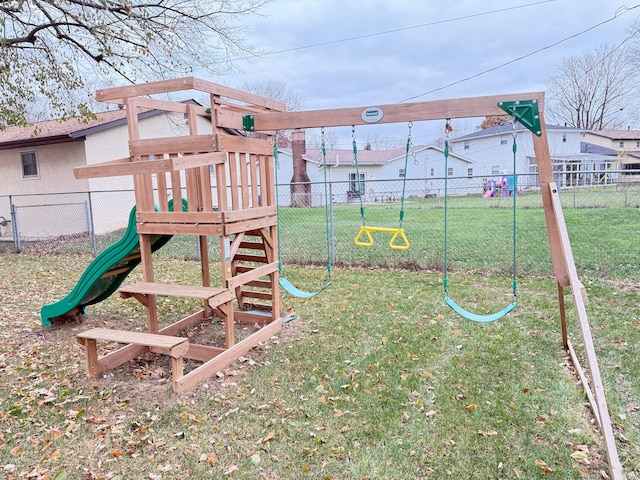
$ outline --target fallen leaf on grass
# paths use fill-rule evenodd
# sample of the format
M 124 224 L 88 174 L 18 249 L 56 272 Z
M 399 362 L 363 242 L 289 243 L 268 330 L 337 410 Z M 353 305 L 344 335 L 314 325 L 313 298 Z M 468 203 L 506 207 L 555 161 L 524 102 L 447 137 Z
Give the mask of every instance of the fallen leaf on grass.
M 470 404 L 466 406 L 465 409 L 470 412 L 473 411 L 477 409 L 477 405 L 475 404 Z
M 552 473 L 555 471 L 549 467 L 544 461 L 540 459 L 537 459 L 536 458 L 535 463 L 543 472 L 548 473 Z

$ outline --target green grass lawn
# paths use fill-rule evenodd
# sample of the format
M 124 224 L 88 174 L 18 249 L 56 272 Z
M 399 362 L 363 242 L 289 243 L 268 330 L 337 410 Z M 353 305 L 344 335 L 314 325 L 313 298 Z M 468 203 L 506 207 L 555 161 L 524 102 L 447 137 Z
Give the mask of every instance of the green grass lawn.
M 319 297 L 306 301 L 283 295 L 285 313 L 295 312 L 297 320 L 285 325 L 281 333 L 223 372 L 185 395 L 171 395 L 169 365 L 165 358 L 145 357 L 88 382 L 84 374 L 84 351 L 74 342 L 77 331 L 95 326 L 129 329 L 144 329 L 144 311 L 137 302 L 114 297 L 89 309 L 87 317 L 45 329 L 39 328 L 39 307 L 69 292 L 91 258 L 86 256 L 0 255 L 0 343 L 0 467 L 6 479 L 131 479 L 268 479 L 500 479 L 600 479 L 607 468 L 603 446 L 581 388 L 561 347 L 556 292 L 542 211 L 523 195 L 518 216 L 518 308 L 499 322 L 481 325 L 461 319 L 444 304 L 442 284 L 442 209 L 426 200 L 408 203 L 405 228 L 412 245 L 408 252 L 390 252 L 382 238 L 373 248 L 351 248 L 359 224 L 357 208 L 336 208 L 335 217 L 342 240 L 332 286 Z M 640 332 L 638 254 L 639 209 L 629 208 L 586 208 L 565 211 L 573 252 L 589 298 L 588 312 L 620 456 L 627 479 L 640 479 Z M 451 295 L 458 303 L 482 313 L 498 310 L 511 301 L 510 276 L 510 225 L 509 208 L 482 208 L 462 198 L 450 211 Z M 324 210 L 282 209 L 283 227 L 306 233 L 294 242 L 293 230 L 283 234 L 283 254 L 289 260 L 318 262 L 306 252 L 324 255 Z M 158 278 L 186 284 L 199 276 L 199 264 L 181 260 L 158 260 Z M 311 290 L 325 284 L 326 268 L 287 264 L 284 273 L 295 285 Z M 191 302 L 161 299 L 160 314 L 168 322 L 182 317 Z M 370 222 L 397 221 L 397 205 L 368 207 Z M 578 328 L 567 296 L 570 335 L 579 355 L 583 354 Z M 399 269 L 398 265 L 428 267 L 434 270 Z M 372 262 L 393 268 L 359 266 Z

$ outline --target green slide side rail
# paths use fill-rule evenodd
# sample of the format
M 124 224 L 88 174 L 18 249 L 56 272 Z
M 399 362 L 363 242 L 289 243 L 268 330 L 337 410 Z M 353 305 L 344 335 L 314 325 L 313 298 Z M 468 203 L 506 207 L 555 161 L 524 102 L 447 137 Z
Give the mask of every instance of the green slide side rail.
M 88 265 L 75 286 L 67 296 L 56 302 L 45 305 L 41 308 L 41 319 L 43 327 L 50 327 L 52 318 L 64 315 L 74 310 L 78 310 L 84 313 L 87 306 L 101 302 L 113 294 L 120 286 L 129 274 L 141 261 L 140 254 L 139 239 L 136 226 L 136 209 L 134 206 L 129 215 L 128 227 L 122 237 L 103 251 Z M 156 251 L 166 244 L 173 236 L 170 235 L 151 235 L 151 242 L 152 251 Z M 186 210 L 186 200 L 182 199 L 183 210 Z M 173 210 L 172 200 L 169 204 L 169 209 Z

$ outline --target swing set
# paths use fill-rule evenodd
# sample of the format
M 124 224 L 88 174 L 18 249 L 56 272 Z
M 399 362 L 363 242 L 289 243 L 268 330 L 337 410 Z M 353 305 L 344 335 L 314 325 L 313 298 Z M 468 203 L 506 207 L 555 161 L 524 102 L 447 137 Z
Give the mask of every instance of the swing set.
M 562 343 L 582 383 L 603 438 L 611 480 L 624 479 L 586 310 L 586 292 L 578 277 L 552 167 L 542 109 L 544 93 L 513 94 L 327 110 L 288 112 L 279 102 L 191 77 L 98 90 L 97 99 L 126 107 L 130 155 L 125 158 L 74 168 L 76 179 L 128 176 L 134 179 L 139 256 L 144 281 L 120 287 L 120 296 L 141 302 L 146 311 L 146 333 L 97 328 L 77 334 L 85 348 L 88 377 L 93 377 L 149 352 L 170 356 L 174 391 L 183 392 L 206 380 L 279 331 L 284 321 L 279 288 L 310 298 L 331 284 L 331 261 L 327 268 L 328 282 L 317 292 L 303 292 L 281 276 L 282 266 L 278 264 L 278 210 L 273 158 L 278 156 L 271 139 L 272 132 L 283 130 L 482 117 L 508 113 L 531 131 L 557 291 Z M 200 246 L 200 279 L 189 286 L 157 282 L 153 254 L 153 239 L 159 235 L 196 235 Z M 185 116 L 189 119 L 187 134 L 173 138 L 140 138 L 139 113 L 148 107 Z M 200 309 L 166 326 L 160 323 L 157 295 L 198 299 Z M 220 318 L 225 346 L 191 343 L 191 339 L 177 336 L 181 331 L 214 317 Z M 564 289 L 570 288 L 588 369 L 584 369 L 568 337 Z M 210 108 L 155 99 L 151 96 L 187 90 L 208 93 L 211 103 Z M 364 244 L 372 243 L 371 232 L 398 234 L 391 244 L 396 250 L 408 245 L 403 229 L 404 187 L 399 229 L 366 226 L 362 204 Z M 208 241 L 215 237 L 219 243 L 219 279 L 211 275 Z M 254 332 L 236 343 L 234 328 L 238 323 L 261 326 Z M 98 358 L 97 341 L 115 342 L 126 345 Z M 169 208 L 170 196 L 181 199 L 186 189 L 186 208 L 179 212 Z M 231 129 L 265 133 L 263 139 L 228 134 Z M 211 132 L 198 132 L 198 117 L 209 119 Z M 197 365 L 185 374 L 182 361 L 186 358 Z M 325 210 L 328 227 L 328 195 L 325 188 Z M 458 313 L 473 317 L 460 307 Z
M 610 479 L 620 480 L 624 478 L 618 454 L 586 310 L 586 293 L 577 273 L 560 201 L 559 190 L 554 179 L 542 109 L 545 93 L 526 93 L 386 105 L 363 108 L 359 107 L 283 113 L 269 112 L 242 116 L 245 130 L 260 131 L 351 126 L 379 123 L 391 123 L 442 120 L 500 115 L 507 113 L 533 133 L 532 137 L 554 272 L 556 278 L 559 314 L 563 346 L 570 357 L 580 378 L 603 438 L 609 464 Z M 371 226 L 366 223 L 362 191 L 358 191 L 360 199 L 362 224 L 354 242 L 359 246 L 370 247 L 374 243 L 372 233 L 392 233 L 392 238 L 388 246 L 395 250 L 409 249 L 409 243 L 403 230 L 405 190 L 403 184 L 403 192 L 399 228 Z M 516 246 L 515 242 L 516 224 L 516 186 L 513 201 L 514 264 L 513 301 L 501 310 L 489 315 L 478 315 L 463 308 L 448 295 L 447 262 L 445 258 L 445 303 L 464 318 L 478 322 L 489 322 L 504 317 L 516 307 Z M 573 298 L 586 359 L 587 369 L 583 367 L 567 334 L 565 295 L 565 288 L 569 288 Z M 357 150 L 354 137 L 354 165 L 358 171 Z M 445 145 L 445 162 L 448 161 L 448 145 Z M 514 134 L 514 160 L 516 153 L 516 139 Z M 361 179 L 357 170 L 357 180 L 359 188 Z M 445 239 L 445 257 L 448 246 Z M 448 191 L 444 194 L 447 203 Z

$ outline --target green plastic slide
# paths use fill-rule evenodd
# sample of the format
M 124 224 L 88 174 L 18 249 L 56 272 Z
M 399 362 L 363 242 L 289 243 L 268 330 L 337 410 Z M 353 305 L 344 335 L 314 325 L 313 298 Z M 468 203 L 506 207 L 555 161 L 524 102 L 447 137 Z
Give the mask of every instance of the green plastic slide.
M 139 239 L 136 226 L 136 207 L 130 211 L 128 226 L 122 238 L 101 252 L 87 267 L 75 286 L 67 296 L 56 302 L 44 305 L 41 310 L 41 316 L 42 326 L 50 327 L 52 318 L 64 315 L 76 310 L 85 313 L 86 307 L 103 301 L 115 292 L 129 274 L 141 261 L 140 254 Z M 173 237 L 170 235 L 151 235 L 151 242 L 152 251 L 156 251 L 167 243 Z M 171 200 L 168 208 L 172 211 L 173 207 Z M 183 210 L 186 202 L 183 198 Z

